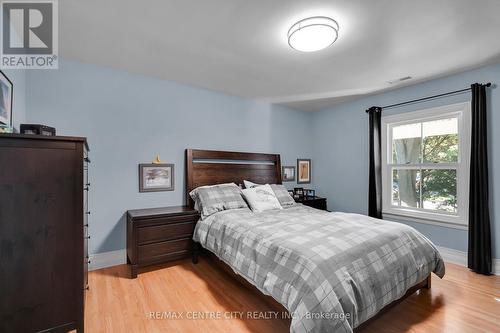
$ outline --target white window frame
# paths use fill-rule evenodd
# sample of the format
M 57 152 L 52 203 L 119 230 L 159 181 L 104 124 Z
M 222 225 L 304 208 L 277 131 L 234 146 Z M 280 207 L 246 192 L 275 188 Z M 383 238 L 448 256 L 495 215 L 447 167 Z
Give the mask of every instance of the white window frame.
M 383 214 L 384 218 L 404 220 L 443 226 L 466 230 L 468 226 L 469 196 L 470 161 L 471 119 L 470 102 L 449 105 L 382 117 L 382 174 Z M 457 163 L 423 163 L 418 165 L 422 168 L 439 169 L 457 169 L 457 188 L 458 206 L 457 213 L 443 213 L 421 208 L 402 207 L 392 205 L 392 168 L 404 169 L 405 165 L 392 164 L 392 127 L 401 125 L 449 118 L 450 117 L 458 117 L 458 130 L 459 150 Z M 413 168 L 406 166 L 407 170 Z

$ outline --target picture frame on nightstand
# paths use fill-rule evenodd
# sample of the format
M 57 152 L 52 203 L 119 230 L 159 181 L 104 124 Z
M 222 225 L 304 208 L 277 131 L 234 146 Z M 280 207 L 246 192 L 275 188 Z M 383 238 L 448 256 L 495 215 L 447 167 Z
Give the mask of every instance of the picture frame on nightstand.
M 316 195 L 315 190 L 311 189 L 304 189 L 304 196 L 307 197 L 315 197 Z

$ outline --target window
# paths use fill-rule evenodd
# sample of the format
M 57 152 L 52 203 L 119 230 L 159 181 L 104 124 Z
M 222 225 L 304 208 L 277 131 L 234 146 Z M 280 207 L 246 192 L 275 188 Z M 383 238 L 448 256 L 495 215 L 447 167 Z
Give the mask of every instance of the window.
M 386 217 L 393 215 L 411 218 L 420 222 L 466 228 L 468 223 L 469 164 L 470 128 L 470 106 L 467 102 L 442 107 L 385 117 L 382 118 L 382 152 L 383 212 Z

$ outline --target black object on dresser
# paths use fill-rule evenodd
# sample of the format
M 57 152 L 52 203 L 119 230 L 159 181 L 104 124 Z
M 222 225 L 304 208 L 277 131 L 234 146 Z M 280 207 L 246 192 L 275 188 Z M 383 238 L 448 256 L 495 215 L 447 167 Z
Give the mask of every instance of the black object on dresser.
M 86 288 L 88 256 L 86 252 L 87 216 L 84 211 L 86 194 L 89 185 L 85 178 L 88 159 L 87 154 L 88 148 L 85 138 L 7 134 L 0 134 L 0 332 L 65 332 L 75 329 L 79 332 L 84 331 L 84 297 Z
M 21 124 L 20 127 L 20 133 L 23 134 L 31 134 L 40 135 L 55 136 L 56 134 L 56 129 L 52 127 L 44 125 L 38 124 Z
M 326 198 L 319 197 L 317 196 L 311 197 L 303 196 L 305 197 L 295 198 L 294 200 L 299 203 L 301 203 L 307 206 L 308 206 L 322 210 L 327 210 L 327 202 Z
M 187 257 L 191 255 L 193 245 L 192 238 L 196 223 L 199 219 L 199 213 L 195 210 L 186 206 L 130 210 L 127 213 L 127 262 L 130 266 L 131 272 L 131 278 L 136 278 L 139 268 Z

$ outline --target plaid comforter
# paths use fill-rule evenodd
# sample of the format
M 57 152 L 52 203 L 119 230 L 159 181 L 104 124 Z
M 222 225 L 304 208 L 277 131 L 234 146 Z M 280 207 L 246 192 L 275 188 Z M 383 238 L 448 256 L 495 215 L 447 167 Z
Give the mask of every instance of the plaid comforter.
M 287 309 L 292 315 L 290 332 L 348 332 L 373 316 L 386 305 L 403 296 L 408 289 L 425 279 L 430 272 L 436 273 L 439 277 L 443 277 L 445 269 L 441 256 L 433 244 L 424 236 L 412 228 L 403 224 L 375 219 L 363 215 L 342 213 L 331 213 L 296 204 L 291 208 L 254 213 L 247 209 L 229 210 L 217 213 L 197 223 L 193 239 L 212 252 L 265 294 L 270 295 Z

